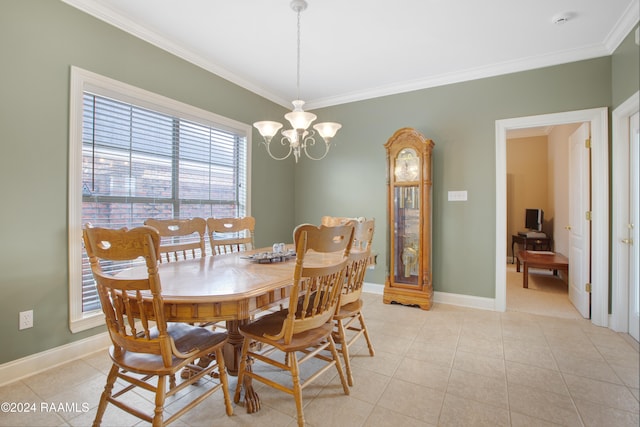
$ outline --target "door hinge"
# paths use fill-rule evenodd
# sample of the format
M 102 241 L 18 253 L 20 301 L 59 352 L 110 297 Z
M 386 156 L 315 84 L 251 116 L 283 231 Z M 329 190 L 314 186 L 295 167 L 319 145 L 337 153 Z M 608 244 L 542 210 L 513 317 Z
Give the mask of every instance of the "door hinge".
M 587 138 L 586 140 L 585 138 L 585 148 L 590 149 L 591 147 L 591 138 Z
M 591 293 L 592 289 L 592 287 L 591 283 L 586 283 L 585 286 L 585 291 Z
M 585 214 L 585 218 L 587 221 L 591 221 L 592 219 L 592 212 L 590 211 L 586 211 Z

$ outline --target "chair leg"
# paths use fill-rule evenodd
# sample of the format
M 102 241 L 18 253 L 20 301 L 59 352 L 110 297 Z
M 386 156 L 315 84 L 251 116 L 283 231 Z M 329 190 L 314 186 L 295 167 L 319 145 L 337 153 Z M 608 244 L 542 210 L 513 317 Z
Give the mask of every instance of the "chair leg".
M 304 427 L 305 423 L 302 401 L 302 389 L 300 381 L 299 367 L 297 358 L 295 353 L 291 353 L 287 352 L 286 357 L 288 361 L 287 364 L 290 368 L 290 372 L 292 377 L 293 389 L 293 393 L 295 401 L 297 412 L 297 419 L 299 427 Z
M 340 377 L 344 392 L 346 395 L 350 395 L 349 389 L 342 367 L 338 353 L 335 344 L 333 337 L 329 333 L 328 337 L 329 343 L 329 347 L 332 355 L 335 362 L 335 365 Z
M 111 396 L 112 391 L 117 375 L 119 368 L 114 364 L 113 364 L 108 375 L 105 387 L 100 399 L 96 414 L 93 423 L 93 427 L 99 427 L 108 403 L 108 400 Z
M 243 381 L 247 364 L 247 354 L 250 343 L 249 339 L 245 338 L 242 346 L 242 350 L 240 360 L 240 365 L 238 371 L 237 383 L 236 388 L 234 395 L 234 403 L 239 403 Z
M 155 397 L 155 404 L 154 415 L 152 421 L 152 427 L 161 427 L 164 425 L 163 416 L 166 387 L 166 376 L 162 375 L 159 375 L 158 378 L 157 387 Z
M 349 351 L 346 338 L 346 332 L 342 320 L 336 320 L 336 325 L 338 329 L 337 343 L 340 347 L 340 351 L 342 354 L 345 365 L 346 371 L 346 375 L 349 386 L 353 386 L 353 380 L 351 368 L 350 364 L 350 360 Z
M 228 376 L 226 372 L 222 349 L 221 348 L 216 351 L 216 358 L 218 365 L 219 377 L 222 387 L 224 398 L 226 413 L 229 416 L 233 415 L 233 410 L 229 391 L 228 382 Z
M 370 339 L 367 328 L 366 329 L 364 318 L 362 312 L 360 312 L 358 316 L 360 321 L 361 329 L 363 330 L 364 334 L 368 347 L 370 356 L 374 357 L 375 353 L 375 352 Z

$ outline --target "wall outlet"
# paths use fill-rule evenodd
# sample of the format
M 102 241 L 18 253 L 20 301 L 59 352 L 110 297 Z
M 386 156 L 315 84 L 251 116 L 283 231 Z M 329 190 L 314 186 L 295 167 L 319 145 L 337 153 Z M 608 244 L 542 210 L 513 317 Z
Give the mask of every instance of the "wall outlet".
M 24 311 L 19 313 L 19 330 L 21 330 L 34 327 L 33 326 L 33 310 L 27 310 L 29 311 Z

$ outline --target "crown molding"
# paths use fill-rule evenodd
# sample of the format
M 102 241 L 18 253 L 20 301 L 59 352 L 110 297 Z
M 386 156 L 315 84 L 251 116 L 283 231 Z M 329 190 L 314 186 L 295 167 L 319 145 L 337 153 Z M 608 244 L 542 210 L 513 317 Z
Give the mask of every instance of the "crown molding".
M 629 7 L 613 30 L 602 44 L 597 44 L 583 48 L 525 58 L 443 74 L 426 78 L 393 83 L 366 90 L 355 91 L 335 96 L 306 100 L 305 109 L 310 110 L 409 92 L 457 83 L 552 66 L 611 55 L 638 22 L 638 16 L 640 15 L 639 2 L 635 1 Z M 172 54 L 279 105 L 290 109 L 290 101 L 275 94 L 266 88 L 257 85 L 238 75 L 202 57 L 143 27 L 103 5 L 87 0 L 60 0 L 63 2 Z

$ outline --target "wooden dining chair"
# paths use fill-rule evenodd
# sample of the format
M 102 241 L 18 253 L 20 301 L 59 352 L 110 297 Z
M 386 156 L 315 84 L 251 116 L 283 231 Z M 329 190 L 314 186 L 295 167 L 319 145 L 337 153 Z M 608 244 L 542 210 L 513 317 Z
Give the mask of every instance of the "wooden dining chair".
M 353 376 L 351 367 L 349 349 L 359 337 L 364 336 L 367 344 L 370 356 L 374 356 L 375 352 L 369 336 L 362 311 L 363 303 L 361 296 L 366 271 L 371 262 L 371 246 L 376 222 L 372 219 L 361 222 L 355 223 L 354 241 L 350 256 L 350 262 L 347 268 L 347 277 L 340 300 L 340 305 L 334 317 L 335 323 L 334 339 L 338 348 L 342 355 L 345 365 L 348 384 L 353 387 Z
M 364 250 L 371 245 L 372 241 L 375 222 L 374 218 L 368 219 L 365 217 L 346 217 L 324 216 L 321 219 L 321 224 L 327 226 L 332 226 L 343 225 L 352 222 L 355 224 L 369 223 L 366 226 L 357 228 L 354 232 L 354 242 L 351 250 Z
M 206 256 L 205 242 L 206 228 L 206 222 L 203 218 L 196 217 L 189 219 L 159 219 L 149 218 L 143 223 L 158 230 L 161 240 L 159 252 L 158 256 L 161 263 L 190 259 L 199 258 Z M 215 328 L 225 328 L 224 322 L 206 322 L 199 325 L 203 327 L 207 326 L 211 326 Z M 191 374 L 189 369 L 184 369 L 181 374 L 184 379 Z M 206 358 L 199 363 L 205 365 L 209 362 Z
M 366 219 L 363 217 L 350 217 L 328 216 L 321 216 L 321 225 L 330 226 L 344 225 L 352 221 L 357 222 L 361 222 Z
M 165 321 L 160 278 L 158 272 L 158 256 L 160 237 L 157 229 L 147 226 L 117 230 L 102 228 L 94 228 L 88 225 L 83 229 L 83 237 L 112 344 L 109 351 L 112 364 L 97 410 L 93 425 L 98 427 L 109 403 L 157 427 L 169 424 L 201 402 L 216 391 L 222 388 L 227 416 L 233 414 L 222 350 L 227 338 L 227 334 L 181 323 L 169 323 Z M 113 262 L 133 261 L 141 259 L 145 262 L 148 274 L 139 278 L 120 277 L 112 271 Z M 134 407 L 134 404 L 145 400 L 125 394 L 137 387 L 153 392 L 155 397 L 147 408 Z M 180 408 L 173 408 L 169 414 L 165 409 L 165 399 L 180 393 Z M 174 374 L 186 367 L 196 373 L 177 384 Z M 215 362 L 203 368 L 196 365 L 195 360 L 215 354 Z M 197 382 L 199 386 L 184 390 Z
M 207 218 L 207 230 L 209 237 L 213 255 L 216 255 L 233 252 L 239 252 L 254 249 L 254 240 L 255 218 L 249 216 L 240 218 Z
M 244 337 L 240 367 L 234 401 L 239 402 L 242 386 L 246 376 L 294 396 L 297 412 L 298 426 L 305 425 L 301 390 L 329 369 L 335 367 L 340 377 L 344 393 L 349 395 L 349 389 L 332 335 L 333 319 L 344 282 L 353 235 L 353 225 L 334 227 L 317 226 L 304 224 L 297 227 L 294 232 L 294 241 L 296 248 L 296 262 L 288 308 L 264 316 L 239 328 L 240 332 Z M 250 358 L 287 372 L 291 375 L 292 385 L 286 384 L 270 375 L 255 372 L 246 361 Z M 319 365 L 312 368 L 315 372 L 305 379 L 300 378 L 300 365 L 311 360 L 320 360 Z M 255 403 L 245 389 L 245 402 L 248 411 L 253 412 Z M 262 352 L 255 350 L 254 342 L 261 343 L 271 350 Z M 329 349 L 329 355 L 323 351 Z
M 167 262 L 202 257 L 206 256 L 205 247 L 206 222 L 203 218 L 196 217 L 189 219 L 158 219 L 150 218 L 145 220 L 144 224 L 157 229 L 161 238 L 160 253 L 159 258 L 160 262 Z

